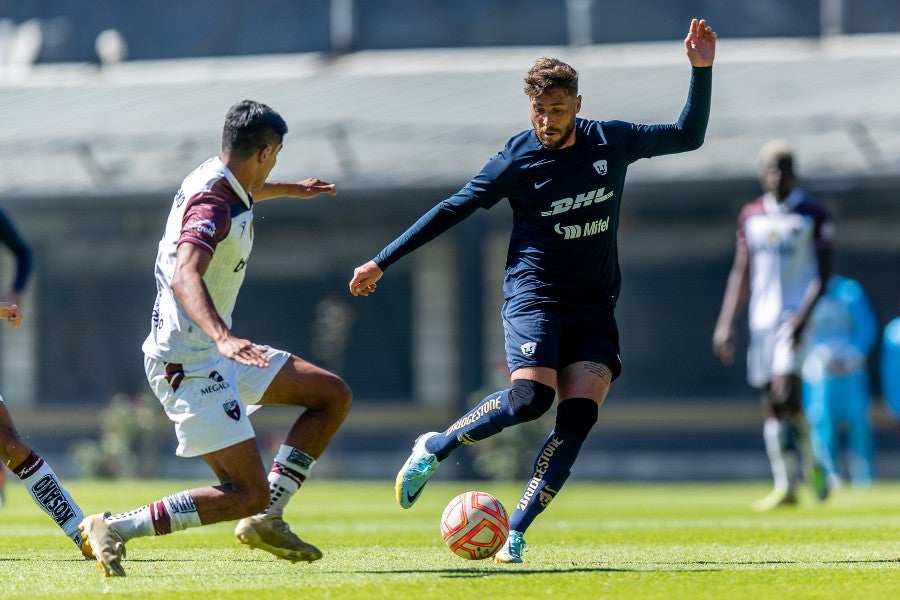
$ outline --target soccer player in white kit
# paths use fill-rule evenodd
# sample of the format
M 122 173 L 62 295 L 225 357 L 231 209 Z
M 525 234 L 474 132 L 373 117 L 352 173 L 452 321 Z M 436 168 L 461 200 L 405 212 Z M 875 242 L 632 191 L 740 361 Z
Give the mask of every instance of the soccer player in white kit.
M 803 471 L 820 499 L 824 500 L 828 494 L 825 472 L 812 455 L 809 440 L 809 427 L 802 409 L 800 369 L 802 332 L 816 299 L 821 295 L 831 270 L 832 257 L 833 223 L 827 211 L 796 185 L 793 151 L 783 142 L 775 141 L 763 148 L 760 157 L 760 182 L 765 193 L 742 208 L 738 220 L 736 252 L 713 338 L 713 351 L 726 366 L 734 363 L 735 320 L 749 300 L 749 344 L 747 360 L 747 379 L 751 386 L 762 389 L 762 403 L 765 414 L 764 439 L 774 479 L 774 489 L 769 495 L 754 503 L 754 509 L 761 511 L 797 503 L 797 488 Z
M 157 296 L 152 315 L 151 330 L 143 345 L 148 382 L 175 426 L 178 443 L 176 454 L 185 457 L 201 456 L 217 475 L 219 485 L 181 491 L 131 511 L 114 515 L 107 513 L 91 515 L 80 523 L 84 538 L 106 576 L 124 576 L 125 543 L 135 537 L 162 535 L 196 526 L 239 519 L 235 532 L 239 541 L 293 562 L 319 560 L 321 551 L 297 537 L 282 518 L 284 506 L 301 485 L 351 408 L 351 390 L 339 377 L 289 353 L 237 337 L 231 332 L 232 313 L 253 246 L 253 207 L 256 202 L 282 196 L 310 198 L 322 193 L 335 194 L 335 185 L 313 178 L 294 183 L 265 182 L 276 162 L 287 127 L 280 115 L 264 104 L 246 99 L 230 108 L 223 130 L 221 155 L 207 160 L 186 177 L 176 194 L 156 258 Z M 247 408 L 275 404 L 306 407 L 290 429 L 266 476 Z

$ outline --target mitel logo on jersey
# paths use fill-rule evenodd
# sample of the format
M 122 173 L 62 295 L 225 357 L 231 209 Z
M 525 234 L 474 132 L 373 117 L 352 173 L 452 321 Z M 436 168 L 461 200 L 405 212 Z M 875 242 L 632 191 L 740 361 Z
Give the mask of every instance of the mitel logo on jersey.
M 566 240 L 596 235 L 608 230 L 610 216 L 607 216 L 606 219 L 602 219 L 587 223 L 583 226 L 579 225 L 571 225 L 565 226 L 558 223 L 553 228 L 558 234 L 563 235 Z
M 551 210 L 541 212 L 541 216 L 550 216 L 577 209 L 593 204 L 597 204 L 609 199 L 613 196 L 614 192 L 606 193 L 605 187 L 579 194 L 574 198 L 564 198 L 551 203 Z
M 604 158 L 593 163 L 593 166 L 598 174 L 602 176 L 607 175 L 608 169 L 607 162 Z

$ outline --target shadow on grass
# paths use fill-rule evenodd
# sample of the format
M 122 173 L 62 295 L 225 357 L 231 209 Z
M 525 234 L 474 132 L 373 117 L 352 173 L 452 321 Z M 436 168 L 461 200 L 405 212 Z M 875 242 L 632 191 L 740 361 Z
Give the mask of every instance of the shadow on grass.
M 342 569 L 317 568 L 316 573 L 323 574 L 404 575 L 431 574 L 450 579 L 467 579 L 492 577 L 537 575 L 553 573 L 641 573 L 662 571 L 667 572 L 713 572 L 737 566 L 820 565 L 824 568 L 834 564 L 867 565 L 900 563 L 900 557 L 875 559 L 840 559 L 815 561 L 771 560 L 700 561 L 651 563 L 629 567 L 602 565 L 560 565 L 539 567 L 516 565 L 473 564 L 469 567 L 450 568 Z M 125 560 L 126 564 L 194 564 L 197 560 L 189 558 L 160 557 L 156 558 L 138 558 Z M 250 563 L 268 564 L 272 562 L 268 556 L 226 559 L 222 558 L 216 562 L 246 565 Z M 82 563 L 91 566 L 94 561 L 75 558 L 44 559 L 40 562 L 61 564 Z M 0 556 L 0 563 L 33 563 L 33 557 Z M 303 566 L 303 562 L 297 562 L 298 569 Z

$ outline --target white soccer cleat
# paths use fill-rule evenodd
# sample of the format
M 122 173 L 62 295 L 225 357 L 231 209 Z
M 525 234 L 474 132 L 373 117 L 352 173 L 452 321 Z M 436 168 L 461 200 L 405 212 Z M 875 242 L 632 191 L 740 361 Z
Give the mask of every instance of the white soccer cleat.
M 120 534 L 111 528 L 105 519 L 111 514 L 107 512 L 102 514 L 94 514 L 83 519 L 79 526 L 82 538 L 81 550 L 85 557 L 92 557 L 97 560 L 98 568 L 108 577 L 125 577 L 126 573 L 120 562 L 126 555 L 125 546 Z
M 402 508 L 408 509 L 416 502 L 424 487 L 440 463 L 436 456 L 425 449 L 425 442 L 432 437 L 439 434 L 435 432 L 428 432 L 418 437 L 412 448 L 411 454 L 397 475 L 395 485 L 396 498 Z
M 768 495 L 754 502 L 751 506 L 755 512 L 767 512 L 781 507 L 797 505 L 797 498 L 794 490 L 784 490 L 775 488 Z
M 304 541 L 291 531 L 289 525 L 280 518 L 269 518 L 264 513 L 241 519 L 235 529 L 235 535 L 240 543 L 267 551 L 279 558 L 294 562 L 302 561 L 311 562 L 322 558 L 322 552 L 314 546 Z

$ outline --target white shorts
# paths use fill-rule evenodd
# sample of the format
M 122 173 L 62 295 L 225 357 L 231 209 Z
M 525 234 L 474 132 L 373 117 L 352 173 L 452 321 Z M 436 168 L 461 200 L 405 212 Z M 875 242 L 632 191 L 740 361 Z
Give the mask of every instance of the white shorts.
M 793 336 L 790 327 L 783 325 L 777 328 L 751 331 L 747 359 L 747 379 L 750 385 L 757 388 L 764 388 L 778 375 L 800 374 L 800 352 L 793 342 Z
M 283 350 L 269 349 L 267 353 L 271 364 L 266 368 L 243 365 L 223 357 L 202 363 L 180 365 L 145 356 L 145 372 L 151 388 L 161 403 L 169 419 L 174 423 L 178 445 L 175 454 L 182 457 L 193 457 L 220 450 L 254 437 L 255 433 L 249 420 L 246 407 L 258 403 L 273 380 L 291 355 Z

